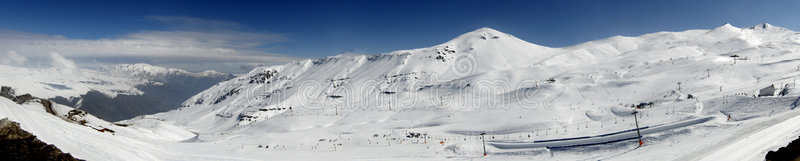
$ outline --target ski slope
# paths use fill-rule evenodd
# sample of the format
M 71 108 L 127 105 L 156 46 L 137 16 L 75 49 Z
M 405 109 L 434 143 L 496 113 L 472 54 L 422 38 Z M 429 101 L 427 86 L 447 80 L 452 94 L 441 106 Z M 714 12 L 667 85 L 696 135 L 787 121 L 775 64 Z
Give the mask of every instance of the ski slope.
M 617 132 L 591 136 L 545 140 L 536 140 L 532 142 L 518 142 L 496 141 L 489 144 L 500 149 L 512 149 L 535 148 L 546 148 L 550 149 L 597 145 L 605 144 L 641 138 L 638 135 L 646 135 L 689 126 L 705 122 L 711 120 L 713 117 L 707 117 L 705 118 L 700 118 L 677 122 L 669 124 L 641 127 L 637 129 L 626 130 Z
M 763 129 L 754 130 L 754 132 L 748 135 L 739 137 L 744 137 L 731 142 L 727 145 L 715 151 L 710 151 L 708 155 L 704 156 L 698 160 L 762 160 L 768 151 L 776 150 L 780 147 L 786 146 L 790 142 L 798 136 L 800 136 L 800 113 L 793 111 L 778 118 L 780 122 L 776 123 L 770 122 L 770 124 L 760 127 Z

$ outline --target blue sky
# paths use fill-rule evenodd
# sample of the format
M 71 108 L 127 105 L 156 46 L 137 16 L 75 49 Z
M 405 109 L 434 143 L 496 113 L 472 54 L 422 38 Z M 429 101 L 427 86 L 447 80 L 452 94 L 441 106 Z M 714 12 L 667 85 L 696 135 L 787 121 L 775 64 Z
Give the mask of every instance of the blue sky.
M 729 23 L 741 28 L 766 22 L 800 32 L 800 1 L 714 1 L 692 0 L 648 1 L 565 0 L 557 1 L 470 1 L 394 1 L 382 0 L 360 1 L 136 1 L 88 1 L 78 2 L 56 1 L 31 1 L 4 2 L 0 7 L 0 30 L 18 35 L 34 35 L 73 40 L 113 40 L 118 41 L 139 40 L 143 42 L 180 37 L 199 39 L 186 46 L 197 45 L 207 45 L 211 49 L 232 49 L 248 51 L 247 56 L 267 55 L 312 58 L 348 53 L 377 54 L 396 50 L 426 47 L 442 43 L 459 35 L 483 27 L 490 27 L 536 44 L 553 47 L 561 47 L 617 35 L 632 36 L 661 31 L 680 31 L 690 29 L 710 29 Z M 152 60 L 133 54 L 121 54 L 131 60 L 141 60 L 146 63 L 167 64 L 188 63 L 181 60 Z M 113 53 L 107 57 L 87 59 L 82 62 L 112 61 L 117 60 Z M 73 50 L 54 49 L 68 57 L 82 58 L 90 55 L 70 54 Z M 16 53 L 33 55 L 19 49 Z M 185 41 L 178 39 L 166 44 Z M 168 58 L 181 59 L 180 55 Z

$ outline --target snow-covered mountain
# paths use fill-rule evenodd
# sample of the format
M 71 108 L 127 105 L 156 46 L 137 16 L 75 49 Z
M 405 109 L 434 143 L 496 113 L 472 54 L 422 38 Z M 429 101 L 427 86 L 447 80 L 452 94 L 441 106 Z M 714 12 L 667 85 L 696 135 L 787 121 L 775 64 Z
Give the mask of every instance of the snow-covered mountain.
M 84 69 L 78 74 L 67 72 L 54 68 L 30 68 L 10 66 L 0 66 L 0 70 L 5 76 L 0 79 L 0 83 L 5 86 L 9 86 L 19 89 L 21 93 L 27 93 L 90 112 L 101 118 L 110 121 L 116 121 L 141 115 L 167 111 L 179 107 L 180 103 L 189 97 L 219 82 L 232 78 L 234 75 L 210 71 L 194 73 L 178 69 L 153 66 L 146 64 L 122 64 L 104 68 L 104 70 L 94 70 Z
M 768 24 L 740 28 L 726 24 L 715 29 L 652 33 L 634 37 L 617 36 L 561 48 L 539 46 L 489 28 L 481 28 L 436 46 L 374 55 L 344 55 L 297 61 L 282 65 L 257 68 L 248 73 L 220 83 L 185 100 L 179 109 L 122 121 L 128 127 L 113 127 L 118 135 L 99 137 L 96 133 L 72 132 L 64 134 L 85 146 L 132 142 L 103 152 L 87 152 L 75 147 L 55 133 L 42 130 L 30 130 L 46 142 L 67 147 L 61 149 L 79 158 L 109 158 L 121 160 L 408 160 L 467 160 L 476 159 L 499 160 L 761 160 L 768 150 L 774 150 L 800 135 L 799 93 L 795 89 L 795 79 L 800 73 L 800 33 Z M 26 115 L 37 116 L 44 114 L 0 100 L 0 116 L 19 122 L 23 128 L 41 128 L 57 119 L 29 119 Z M 137 75 L 158 75 L 170 70 L 148 70 Z M 123 70 L 146 68 L 133 65 L 119 68 Z M 70 124 L 64 126 L 71 129 L 85 128 Z M 96 142 L 81 138 L 98 137 Z M 638 133 L 643 134 L 640 147 Z
M 532 44 L 489 28 L 483 28 L 462 35 L 448 42 L 428 48 L 398 51 L 381 55 L 337 56 L 313 60 L 302 60 L 283 65 L 255 69 L 249 73 L 215 86 L 185 101 L 182 109 L 163 114 L 165 118 L 178 120 L 190 127 L 212 131 L 241 127 L 255 122 L 259 126 L 275 126 L 269 121 L 261 122 L 271 117 L 290 119 L 288 110 L 267 110 L 290 108 L 295 112 L 331 115 L 339 108 L 342 118 L 334 118 L 314 125 L 334 124 L 352 114 L 367 111 L 380 111 L 386 115 L 369 121 L 377 121 L 400 114 L 407 109 L 435 107 L 437 112 L 467 114 L 471 120 L 480 119 L 492 120 L 494 115 L 476 117 L 488 113 L 528 116 L 525 122 L 538 120 L 558 124 L 587 119 L 584 109 L 598 110 L 609 107 L 653 101 L 660 102 L 675 101 L 663 97 L 665 93 L 698 94 L 720 94 L 718 90 L 751 93 L 770 84 L 780 85 L 792 81 L 786 74 L 797 70 L 793 63 L 784 61 L 795 56 L 799 46 L 797 32 L 765 24 L 743 30 L 726 24 L 711 30 L 692 30 L 681 32 L 662 32 L 634 37 L 618 36 L 562 48 L 549 48 Z M 471 125 L 475 122 L 451 121 L 455 124 L 464 124 L 465 128 L 454 129 L 466 131 L 477 130 L 499 131 L 520 126 L 503 123 L 506 127 Z M 551 111 L 525 109 L 540 107 L 546 102 L 557 108 Z M 420 124 L 441 119 L 439 115 L 421 119 Z M 296 126 L 282 127 L 269 130 L 293 131 Z M 551 113 L 565 109 L 555 117 Z M 734 65 L 733 54 L 740 62 Z M 679 91 L 677 82 L 683 82 Z M 350 117 L 360 117 L 359 113 Z
M 124 76 L 132 76 L 136 78 L 161 81 L 166 81 L 175 77 L 206 77 L 220 79 L 229 79 L 234 75 L 227 73 L 223 73 L 210 70 L 205 71 L 197 73 L 189 72 L 181 69 L 160 67 L 142 63 L 136 64 L 122 64 L 109 67 L 107 66 L 105 70 L 113 74 Z
M 284 65 L 258 68 L 249 73 L 219 84 L 186 100 L 181 109 L 154 115 L 208 136 L 208 140 L 221 139 L 210 134 L 274 133 L 322 138 L 329 136 L 365 137 L 375 133 L 400 135 L 404 132 L 422 132 L 442 138 L 472 137 L 483 132 L 501 137 L 545 134 L 536 138 L 542 140 L 595 135 L 634 128 L 629 114 L 631 106 L 649 102 L 654 108 L 641 110 L 648 116 L 657 115 L 664 118 L 640 120 L 644 127 L 701 120 L 721 114 L 731 114 L 734 120 L 765 116 L 753 106 L 735 110 L 713 103 L 723 99 L 758 95 L 760 89 L 773 85 L 780 90 L 793 88 L 798 71 L 796 60 L 800 51 L 800 35 L 796 32 L 766 24 L 742 29 L 726 24 L 715 29 L 674 32 L 661 32 L 632 37 L 617 36 L 562 48 L 550 48 L 528 43 L 513 36 L 488 28 L 482 28 L 462 35 L 442 44 L 426 48 L 399 51 L 376 55 L 343 55 L 292 62 Z M 477 153 L 464 146 L 475 142 L 459 142 L 446 149 L 457 154 Z M 792 98 L 759 102 L 769 105 L 780 104 L 781 109 L 789 108 Z M 749 104 L 765 100 L 756 99 L 742 102 Z M 778 107 L 763 108 L 774 112 Z M 293 143 L 269 139 L 284 144 Z

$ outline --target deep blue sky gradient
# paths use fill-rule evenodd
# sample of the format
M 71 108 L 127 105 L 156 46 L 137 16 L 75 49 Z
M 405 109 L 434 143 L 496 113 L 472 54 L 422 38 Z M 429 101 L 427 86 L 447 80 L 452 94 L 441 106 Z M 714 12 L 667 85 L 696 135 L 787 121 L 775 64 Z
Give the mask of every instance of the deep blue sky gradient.
M 360 1 L 177 1 L 86 1 L 78 2 L 56 1 L 30 1 L 1 2 L 0 7 L 0 29 L 63 36 L 75 39 L 93 39 L 110 38 L 146 30 L 170 30 L 171 26 L 152 21 L 148 16 L 181 16 L 212 20 L 237 22 L 244 26 L 238 30 L 285 34 L 291 41 L 264 46 L 263 50 L 274 53 L 303 57 L 321 57 L 349 52 L 375 54 L 397 50 L 426 47 L 442 43 L 459 35 L 483 27 L 490 27 L 536 44 L 553 47 L 562 47 L 616 35 L 632 36 L 661 31 L 680 31 L 690 29 L 709 29 L 729 23 L 740 28 L 766 22 L 800 32 L 800 1 L 794 0 L 765 1 L 721 0 L 667 0 L 663 1 L 629 0 L 614 1 L 604 0 L 588 0 L 584 1 L 566 0 L 543 1 L 525 0 L 512 1 L 498 0 L 485 1 L 465 0 L 441 1 L 394 1 L 382 0 Z

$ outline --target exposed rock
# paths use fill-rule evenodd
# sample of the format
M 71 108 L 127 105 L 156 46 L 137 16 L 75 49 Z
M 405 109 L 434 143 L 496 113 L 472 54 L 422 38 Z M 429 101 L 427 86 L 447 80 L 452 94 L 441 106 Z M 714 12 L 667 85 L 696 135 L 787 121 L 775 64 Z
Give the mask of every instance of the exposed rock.
M 15 102 L 18 104 L 22 104 L 29 101 L 37 101 L 42 104 L 43 107 L 46 111 L 47 112 L 53 115 L 58 116 L 52 106 L 52 102 L 48 100 L 35 97 L 29 94 L 24 94 L 22 95 L 16 96 L 17 100 Z
M 10 121 L 6 118 L 0 119 L 0 146 L 0 157 L 4 160 L 38 160 L 61 161 L 74 161 L 81 160 L 75 158 L 68 153 L 64 153 L 59 149 L 53 145 L 47 144 L 38 139 L 30 133 L 20 128 L 18 123 Z
M 16 95 L 17 100 L 15 102 L 19 104 L 23 103 L 30 100 L 36 99 L 36 98 L 29 94 L 25 94 L 17 96 Z
M 40 102 L 43 106 L 45 110 L 49 113 L 53 115 L 58 116 L 52 106 L 52 103 L 48 100 L 43 99 L 39 99 Z
M 224 95 L 221 96 L 214 101 L 214 105 L 215 104 L 219 103 L 223 101 L 228 97 L 239 93 L 240 88 L 236 88 L 232 89 Z
M 47 112 L 53 115 L 57 115 L 53 109 L 52 107 L 52 103 L 50 101 L 43 99 L 38 98 L 33 96 L 29 94 L 25 94 L 17 96 L 15 95 L 15 91 L 10 87 L 6 86 L 2 86 L 0 90 L 0 96 L 10 99 L 16 103 L 18 104 L 22 104 L 28 101 L 35 100 L 39 101 Z
M 785 147 L 781 147 L 776 151 L 771 151 L 766 154 L 765 159 L 768 161 L 796 161 L 800 160 L 800 138 L 799 138 L 789 143 L 790 144 Z
M 250 77 L 250 79 L 249 83 L 252 84 L 254 83 L 259 84 L 270 83 L 269 79 L 273 77 L 273 76 L 277 74 L 277 71 L 275 70 L 267 70 Z
M 80 118 L 76 118 L 75 116 L 83 117 L 87 114 L 85 111 L 74 109 L 68 112 L 68 114 L 61 115 L 57 113 L 57 112 L 53 107 L 53 102 L 33 96 L 29 94 L 25 94 L 17 96 L 12 95 L 14 92 L 12 88 L 4 86 L 4 94 L 8 96 L 7 98 L 12 99 L 10 98 L 15 98 L 17 104 L 23 104 L 30 101 L 33 102 L 37 102 L 41 104 L 43 109 L 48 113 L 55 116 L 60 118 L 68 122 L 74 123 L 82 125 L 85 125 L 85 121 Z
M 2 86 L 0 89 L 0 96 L 10 99 L 15 102 L 19 101 L 18 100 L 16 97 L 15 92 L 11 87 L 6 86 Z

